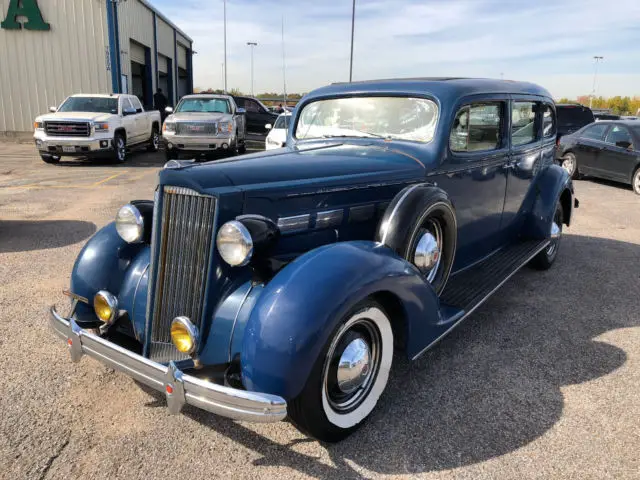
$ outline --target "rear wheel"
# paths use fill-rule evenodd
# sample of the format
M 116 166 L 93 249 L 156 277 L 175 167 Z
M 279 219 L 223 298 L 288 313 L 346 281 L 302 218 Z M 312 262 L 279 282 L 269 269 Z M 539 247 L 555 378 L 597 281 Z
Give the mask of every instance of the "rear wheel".
M 567 172 L 572 179 L 576 179 L 580 176 L 579 172 L 577 158 L 572 152 L 568 152 L 562 159 L 562 166 Z
M 377 302 L 368 299 L 353 308 L 341 321 L 319 356 L 303 390 L 298 397 L 289 402 L 289 415 L 293 423 L 301 430 L 321 441 L 334 442 L 344 439 L 359 427 L 374 409 L 387 384 L 393 356 L 393 335 L 390 321 L 383 309 Z
M 44 154 L 40 154 L 42 160 L 46 163 L 51 164 L 55 164 L 59 163 L 60 159 L 60 156 L 54 155 Z
M 632 185 L 634 193 L 640 195 L 640 167 L 638 167 L 635 172 L 632 178 Z
M 152 131 L 148 146 L 147 147 L 147 151 L 152 152 L 157 152 L 159 149 L 160 137 L 158 127 L 154 126 L 152 129 Z
M 563 211 L 561 202 L 559 200 L 555 212 L 550 231 L 550 243 L 545 249 L 540 252 L 531 260 L 530 265 L 534 268 L 540 270 L 548 270 L 552 266 L 556 259 L 562 238 L 563 218 Z

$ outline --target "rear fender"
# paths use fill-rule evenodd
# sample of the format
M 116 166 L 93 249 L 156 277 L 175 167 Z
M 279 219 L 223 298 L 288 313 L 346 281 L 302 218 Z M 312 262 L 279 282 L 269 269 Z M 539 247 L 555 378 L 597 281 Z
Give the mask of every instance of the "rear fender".
M 536 181 L 530 192 L 533 197 L 531 209 L 526 221 L 525 233 L 528 239 L 548 239 L 557 202 L 562 201 L 564 212 L 564 223 L 570 224 L 573 212 L 574 198 L 574 191 L 571 179 L 567 172 L 561 167 L 557 165 L 549 165 L 536 177 Z
M 439 299 L 430 285 L 415 267 L 381 244 L 365 241 L 337 243 L 318 248 L 300 257 L 279 272 L 264 288 L 251 313 L 245 330 L 241 352 L 242 379 L 247 390 L 270 392 L 291 400 L 300 393 L 321 351 L 345 314 L 356 304 L 369 296 L 383 292 L 394 295 L 401 304 L 404 318 L 391 318 L 392 322 L 404 322 L 407 354 L 412 357 L 424 348 L 437 334 L 440 320 Z

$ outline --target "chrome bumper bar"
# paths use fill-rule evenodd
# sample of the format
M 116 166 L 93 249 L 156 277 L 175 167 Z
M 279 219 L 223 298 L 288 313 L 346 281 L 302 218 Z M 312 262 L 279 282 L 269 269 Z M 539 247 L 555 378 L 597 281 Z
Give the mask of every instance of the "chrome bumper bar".
M 72 317 L 68 319 L 57 313 L 55 307 L 50 308 L 51 325 L 56 334 L 66 340 L 73 362 L 78 362 L 86 354 L 148 386 L 165 394 L 170 414 L 179 413 L 185 403 L 218 415 L 238 420 L 263 423 L 280 421 L 287 416 L 286 401 L 282 398 L 274 395 L 245 391 L 219 385 L 185 374 L 171 362 L 168 366 L 154 362 L 110 342 L 79 327 Z

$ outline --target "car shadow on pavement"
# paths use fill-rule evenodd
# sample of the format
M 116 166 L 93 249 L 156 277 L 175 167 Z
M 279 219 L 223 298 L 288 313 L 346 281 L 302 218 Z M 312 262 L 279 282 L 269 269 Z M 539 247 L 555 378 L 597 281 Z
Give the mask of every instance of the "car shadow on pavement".
M 263 435 L 238 423 L 190 408 L 184 414 L 262 456 L 255 465 L 284 466 L 317 478 L 360 478 L 358 468 L 382 474 L 409 474 L 454 468 L 477 463 L 512 452 L 539 438 L 561 419 L 564 404 L 561 387 L 586 382 L 607 375 L 623 365 L 628 357 L 623 350 L 596 338 L 606 332 L 640 325 L 636 296 L 624 292 L 640 292 L 640 279 L 636 267 L 640 258 L 640 245 L 584 236 L 565 235 L 556 265 L 546 273 L 524 268 L 461 326 L 415 363 L 395 358 L 390 384 L 369 421 L 343 442 L 324 446 L 333 463 L 329 465 L 292 447 L 304 439 L 284 444 L 270 438 L 271 430 L 256 426 Z
M 160 151 L 156 152 L 147 152 L 142 150 L 138 151 L 133 151 L 129 153 L 125 162 L 121 163 L 106 157 L 87 158 L 89 157 L 62 157 L 58 163 L 51 166 L 56 167 L 65 167 L 69 168 L 78 167 L 87 167 L 91 166 L 98 167 L 121 168 L 158 168 L 163 166 L 166 162 L 164 152 Z
M 51 249 L 74 244 L 85 240 L 95 233 L 97 228 L 94 223 L 84 221 L 68 220 L 0 220 L 0 253 L 7 253 Z

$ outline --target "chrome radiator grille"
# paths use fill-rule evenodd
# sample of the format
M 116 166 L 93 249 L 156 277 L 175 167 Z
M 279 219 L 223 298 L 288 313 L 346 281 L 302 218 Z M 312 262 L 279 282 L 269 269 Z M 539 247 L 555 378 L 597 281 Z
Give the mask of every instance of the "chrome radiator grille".
M 216 199 L 182 187 L 164 186 L 162 211 L 157 225 L 161 230 L 157 259 L 157 263 L 153 269 L 156 275 L 153 301 L 151 333 L 150 358 L 159 362 L 189 358 L 176 350 L 171 342 L 170 327 L 172 320 L 177 316 L 187 316 L 196 326 L 201 327 L 208 269 L 210 259 L 216 204 Z
M 176 133 L 183 135 L 216 135 L 217 131 L 217 123 L 201 122 L 178 122 L 176 125 Z
M 91 125 L 87 122 L 65 122 L 47 121 L 45 124 L 45 132 L 51 136 L 82 136 L 86 137 L 90 136 L 91 130 Z

